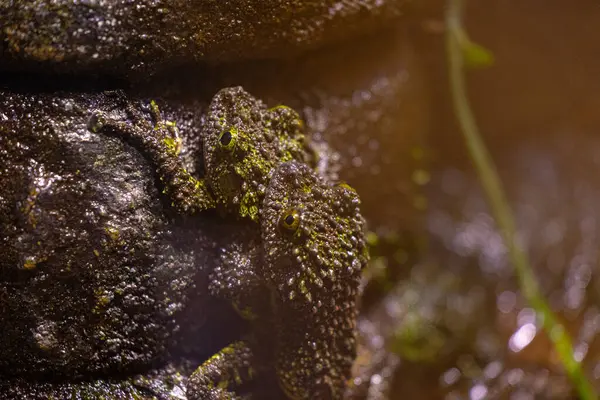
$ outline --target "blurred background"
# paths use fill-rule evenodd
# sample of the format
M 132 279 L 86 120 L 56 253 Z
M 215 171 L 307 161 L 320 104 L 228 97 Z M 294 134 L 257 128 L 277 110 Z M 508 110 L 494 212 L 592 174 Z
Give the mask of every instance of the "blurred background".
M 292 54 L 277 54 L 282 48 L 259 48 L 270 58 L 252 59 L 252 46 L 241 45 L 244 56 L 164 67 L 151 75 L 135 74 L 106 82 L 85 77 L 86 68 L 102 68 L 111 51 L 104 52 L 98 64 L 84 59 L 82 70 L 73 76 L 49 79 L 34 70 L 53 55 L 39 51 L 21 75 L 20 55 L 2 67 L 17 65 L 10 75 L 0 76 L 0 86 L 5 90 L 78 91 L 124 88 L 131 97 L 158 99 L 167 117 L 178 122 L 184 142 L 183 156 L 191 172 L 202 172 L 198 135 L 206 105 L 219 88 L 238 84 L 270 105 L 287 104 L 300 112 L 314 141 L 325 141 L 338 153 L 339 177 L 357 188 L 368 223 L 372 260 L 365 277 L 359 324 L 360 346 L 348 399 L 573 399 L 577 397 L 547 337 L 538 324 L 535 313 L 524 300 L 460 134 L 450 101 L 445 47 L 444 2 L 440 0 L 402 1 L 373 1 L 401 11 L 394 17 L 356 13 L 369 21 L 367 29 L 348 29 L 348 37 L 336 33 L 320 42 L 321 36 Z M 499 171 L 517 221 L 519 241 L 528 254 L 544 295 L 574 339 L 575 358 L 582 362 L 585 373 L 600 393 L 600 102 L 600 2 L 593 0 L 468 0 L 464 24 L 471 38 L 494 54 L 493 66 L 468 71 L 468 92 L 479 127 Z M 162 57 L 169 52 L 157 46 Z
M 416 108 L 399 108 L 395 126 L 411 126 L 407 130 L 397 131 L 396 162 L 414 163 L 410 167 L 398 165 L 393 171 L 414 185 L 394 202 L 401 214 L 374 217 L 393 230 L 381 231 L 372 270 L 379 289 L 387 293 L 382 302 L 375 294 L 373 280 L 367 290 L 362 328 L 367 348 L 388 348 L 400 356 L 387 362 L 395 367 L 379 370 L 373 384 L 392 380 L 392 398 L 455 399 L 577 399 L 546 335 L 536 323 L 535 312 L 523 301 L 504 246 L 489 211 L 457 126 L 450 103 L 444 45 L 443 5 L 432 1 L 430 6 L 420 3 L 420 16 L 401 29 L 407 37 L 404 57 L 416 59 L 413 65 L 407 63 L 405 89 L 425 96 L 405 95 L 401 98 L 422 99 Z M 499 170 L 517 220 L 518 240 L 527 251 L 544 295 L 574 338 L 575 357 L 598 389 L 600 385 L 598 268 L 599 216 L 597 209 L 599 190 L 600 82 L 595 76 L 600 67 L 600 51 L 595 32 L 600 23 L 600 7 L 594 1 L 468 1 L 465 25 L 471 39 L 492 51 L 496 62 L 490 67 L 468 71 L 468 91 L 479 128 Z M 379 189 L 365 189 L 367 208 L 373 191 L 383 190 L 384 182 L 378 182 Z M 407 147 L 406 137 L 417 138 Z

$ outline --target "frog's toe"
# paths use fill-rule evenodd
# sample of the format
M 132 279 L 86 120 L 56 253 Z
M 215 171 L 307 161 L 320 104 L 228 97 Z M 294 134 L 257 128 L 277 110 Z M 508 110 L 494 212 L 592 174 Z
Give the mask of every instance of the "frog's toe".
M 233 390 L 250 381 L 253 379 L 252 362 L 253 356 L 251 350 L 246 342 L 240 341 L 228 346 L 212 357 L 199 367 L 191 376 L 188 382 L 186 397 L 190 400 L 236 400 L 249 399 L 250 397 L 237 394 Z
M 127 139 L 135 138 L 136 134 L 135 130 L 123 121 L 114 118 L 104 111 L 96 110 L 90 116 L 87 123 L 87 129 L 93 133 L 100 133 Z

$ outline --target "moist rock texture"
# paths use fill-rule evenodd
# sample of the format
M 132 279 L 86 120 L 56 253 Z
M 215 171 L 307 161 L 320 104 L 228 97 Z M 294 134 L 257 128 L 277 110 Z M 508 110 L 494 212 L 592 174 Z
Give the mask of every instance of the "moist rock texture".
M 394 19 L 402 13 L 406 0 L 279 0 L 271 1 L 253 0 L 215 1 L 209 0 L 190 2 L 177 0 L 163 1 L 144 0 L 135 2 L 120 0 L 87 2 L 30 0 L 17 2 L 5 1 L 0 4 L 0 13 L 3 21 L 0 32 L 3 64 L 38 69 L 42 65 L 51 65 L 62 71 L 92 71 L 96 73 L 128 73 L 131 69 L 152 70 L 167 63 L 171 65 L 181 62 L 198 61 L 218 62 L 254 58 L 269 58 L 286 56 L 373 30 Z
M 235 319 L 207 299 L 207 275 L 222 243 L 244 240 L 228 222 L 208 216 L 201 220 L 176 224 L 166 215 L 151 167 L 137 150 L 117 139 L 88 132 L 86 124 L 90 108 L 113 109 L 110 98 L 103 95 L 81 94 L 28 95 L 0 93 L 0 307 L 0 322 L 3 332 L 0 342 L 0 375 L 2 383 L 14 393 L 64 397 L 65 390 L 82 393 L 111 393 L 116 390 L 136 391 L 125 384 L 100 383 L 93 385 L 34 386 L 27 382 L 51 379 L 55 381 L 131 376 L 172 359 L 205 359 L 241 330 L 233 327 Z M 208 329 L 211 313 L 230 324 L 225 328 Z M 147 377 L 144 382 L 161 381 L 156 377 Z

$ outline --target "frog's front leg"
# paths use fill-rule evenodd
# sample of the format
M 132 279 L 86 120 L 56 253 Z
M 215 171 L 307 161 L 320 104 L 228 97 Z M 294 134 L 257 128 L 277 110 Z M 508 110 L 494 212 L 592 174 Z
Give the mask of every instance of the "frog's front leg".
M 212 357 L 200 366 L 191 376 L 188 381 L 187 392 L 187 398 L 190 400 L 235 400 L 248 398 L 250 397 L 238 395 L 232 390 L 253 379 L 253 354 L 251 349 L 247 342 L 243 341 L 238 341 L 226 347 Z
M 184 167 L 179 157 L 180 145 L 175 124 L 171 122 L 162 120 L 156 104 L 152 102 L 151 109 L 152 116 L 155 121 L 155 127 L 146 121 L 134 107 L 129 104 L 126 108 L 128 114 L 132 120 L 131 124 L 111 117 L 108 113 L 101 111 L 95 111 L 88 122 L 88 129 L 94 133 L 101 133 L 118 137 L 135 146 L 154 164 L 159 178 L 164 186 L 163 192 L 169 196 L 171 203 L 180 213 L 191 214 L 216 207 L 215 201 L 204 180 L 195 179 Z

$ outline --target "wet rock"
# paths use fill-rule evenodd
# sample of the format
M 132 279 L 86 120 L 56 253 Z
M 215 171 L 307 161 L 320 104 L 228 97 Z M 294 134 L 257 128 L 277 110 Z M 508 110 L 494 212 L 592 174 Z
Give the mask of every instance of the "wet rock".
M 325 1 L 305 0 L 249 1 L 245 0 L 184 2 L 180 1 L 131 1 L 115 0 L 90 3 L 86 2 L 30 0 L 18 2 L 4 2 L 0 4 L 2 56 L 2 68 L 40 70 L 50 67 L 61 72 L 87 72 L 127 75 L 133 72 L 152 71 L 163 66 L 199 61 L 218 62 L 257 58 L 270 58 L 288 56 L 374 30 L 395 20 L 404 12 L 407 0 L 329 0 Z
M 184 399 L 186 378 L 189 373 L 189 367 L 169 365 L 167 367 L 143 375 L 139 375 L 129 379 L 120 381 L 104 379 L 66 383 L 30 382 L 20 379 L 16 379 L 12 381 L 5 381 L 0 383 L 0 399 L 7 400 L 18 398 L 25 398 L 35 400 L 44 400 L 50 398 L 94 398 L 131 400 L 148 399 Z
M 135 148 L 114 138 L 94 134 L 88 131 L 87 124 L 91 110 L 96 108 L 119 113 L 110 95 L 82 94 L 27 95 L 4 92 L 0 94 L 0 258 L 0 325 L 3 329 L 0 345 L 0 374 L 3 378 L 42 379 L 74 379 L 95 376 L 126 376 L 165 362 L 168 357 L 190 357 L 199 360 L 211 355 L 241 332 L 230 310 L 207 299 L 207 272 L 211 269 L 220 244 L 241 239 L 235 226 L 209 215 L 201 219 L 175 221 L 162 201 L 153 170 Z

